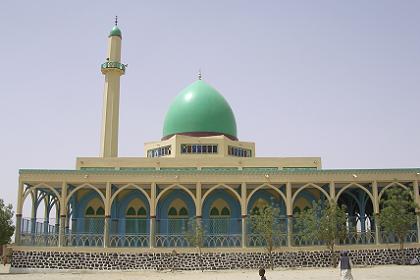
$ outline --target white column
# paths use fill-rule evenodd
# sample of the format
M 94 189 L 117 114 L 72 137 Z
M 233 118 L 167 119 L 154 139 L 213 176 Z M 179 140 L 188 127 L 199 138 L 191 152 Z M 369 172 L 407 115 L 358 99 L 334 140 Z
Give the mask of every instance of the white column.
M 67 184 L 66 182 L 62 182 L 61 192 L 60 203 L 60 212 L 59 231 L 59 247 L 63 247 L 65 244 L 65 237 L 66 233 L 65 231 L 67 211 Z
M 21 245 L 21 234 L 22 220 L 23 202 L 24 184 L 21 182 L 19 182 L 18 193 L 17 203 L 16 216 L 16 224 L 15 237 L 15 241 L 16 245 Z
M 293 215 L 292 188 L 292 184 L 289 182 L 287 182 L 286 187 L 286 196 L 287 202 L 286 200 L 287 220 L 287 245 L 288 247 L 292 247 L 293 235 Z
M 378 185 L 376 181 L 375 180 L 372 184 L 373 197 L 374 199 L 373 203 L 375 222 L 375 242 L 376 244 L 380 244 L 381 242 L 380 238 L 381 234 L 380 236 L 379 214 L 379 200 L 378 189 Z
M 109 247 L 110 243 L 110 227 L 111 209 L 111 205 L 110 205 L 112 185 L 111 183 L 107 182 L 106 184 L 106 188 L 105 207 L 104 227 L 104 248 Z
M 335 198 L 336 194 L 335 189 L 335 182 L 333 181 L 332 180 L 329 184 L 329 189 L 330 199 L 334 202 L 335 202 Z
M 149 244 L 150 248 L 154 248 L 155 246 L 155 230 L 156 224 L 155 226 L 156 220 L 156 187 L 157 189 L 156 183 L 152 183 L 151 186 L 150 208 L 149 237 Z
M 416 202 L 419 207 L 420 205 L 420 200 L 419 189 L 419 185 L 417 180 L 416 180 L 414 181 L 413 182 L 413 189 L 415 202 Z M 417 223 L 417 240 L 419 244 L 420 242 L 420 208 L 418 208 L 416 209 Z
M 243 248 L 247 247 L 248 245 L 248 241 L 247 234 L 248 236 L 247 229 L 247 187 L 246 183 L 243 182 L 241 185 L 241 228 L 242 236 L 241 243 Z

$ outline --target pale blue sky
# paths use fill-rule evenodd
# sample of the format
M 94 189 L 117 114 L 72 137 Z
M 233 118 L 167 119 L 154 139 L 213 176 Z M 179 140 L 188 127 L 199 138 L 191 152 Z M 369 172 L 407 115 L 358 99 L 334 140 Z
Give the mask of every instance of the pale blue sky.
M 160 139 L 164 115 L 172 99 L 183 88 L 195 80 L 198 68 L 202 69 L 205 80 L 221 92 L 229 102 L 236 116 L 239 139 L 256 143 L 257 156 L 322 156 L 323 168 L 384 168 L 420 166 L 420 1 L 176 1 L 0 1 L 1 32 L 0 51 L 2 57 L 0 71 L 1 108 L 0 112 L 1 152 L 0 168 L 2 184 L 0 197 L 16 204 L 18 168 L 72 169 L 77 156 L 97 156 L 99 152 L 104 80 L 99 67 L 106 57 L 107 35 L 113 24 L 114 16 L 118 14 L 123 35 L 123 62 L 130 65 L 122 80 L 120 126 L 120 156 L 143 156 L 143 143 Z

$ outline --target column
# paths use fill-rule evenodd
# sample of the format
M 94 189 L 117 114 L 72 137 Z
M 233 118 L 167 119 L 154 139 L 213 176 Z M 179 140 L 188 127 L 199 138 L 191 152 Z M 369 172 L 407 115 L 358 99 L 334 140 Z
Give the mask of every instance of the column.
M 201 183 L 196 183 L 196 197 L 195 202 L 196 214 L 196 218 L 201 218 L 202 216 L 202 190 Z
M 44 213 L 44 233 L 46 236 L 49 232 L 49 221 L 50 207 L 50 203 L 51 199 L 50 195 L 46 195 L 46 197 L 44 199 L 45 204 Z
M 111 197 L 112 193 L 111 192 L 112 184 L 108 182 L 106 184 L 106 190 L 105 203 L 105 208 L 104 227 L 104 242 L 103 244 L 105 248 L 109 247 L 110 243 L 110 232 L 111 204 L 110 206 L 111 201 Z
M 241 186 L 241 231 L 242 235 L 241 242 L 242 247 L 245 248 L 248 246 L 247 229 L 247 188 L 246 183 L 242 183 Z
M 287 246 L 292 248 L 293 242 L 292 243 L 293 238 L 293 213 L 292 194 L 292 185 L 289 181 L 286 185 L 286 199 L 287 223 Z
M 378 189 L 378 185 L 376 181 L 375 180 L 372 184 L 373 197 L 374 199 L 373 204 L 375 220 L 375 242 L 376 244 L 380 244 L 380 234 L 379 215 L 379 202 Z
M 203 226 L 202 221 L 202 190 L 201 183 L 196 183 L 196 199 L 195 203 L 196 213 L 196 225 L 201 227 Z M 204 229 L 203 227 L 204 233 L 205 236 L 206 234 Z
M 335 191 L 335 182 L 331 181 L 329 184 L 329 191 L 330 199 L 335 202 L 336 202 L 335 199 L 336 194 Z
M 418 206 L 420 206 L 420 198 L 419 189 L 419 185 L 417 180 L 416 179 L 413 183 L 414 199 Z M 420 243 L 420 208 L 418 208 L 416 209 L 417 223 L 417 242 Z
M 55 221 L 55 233 L 58 234 L 59 234 L 59 229 L 60 213 L 60 209 L 62 208 L 58 207 L 57 206 Z
M 43 231 L 44 235 L 45 245 L 48 245 L 49 227 L 49 223 L 50 205 L 51 197 L 50 195 L 46 195 L 46 196 L 44 199 L 45 204 L 44 215 L 44 227 Z
M 61 189 L 60 206 L 60 212 L 59 231 L 59 239 L 58 246 L 62 248 L 65 244 L 65 238 L 66 234 L 65 229 L 66 220 L 67 208 L 67 183 L 63 181 Z
M 156 183 L 152 183 L 151 185 L 151 189 L 150 208 L 150 220 L 149 231 L 150 229 L 149 236 L 149 244 L 150 248 L 154 248 L 155 246 L 155 239 L 156 219 Z
M 15 241 L 16 245 L 21 245 L 21 238 L 22 220 L 23 200 L 23 196 L 24 184 L 21 182 L 19 182 L 18 193 L 17 205 L 16 214 L 16 224 L 15 237 Z
M 36 240 L 35 235 L 36 237 L 36 221 L 37 217 L 38 199 L 38 192 L 35 188 L 35 190 L 31 190 L 32 198 L 31 218 L 31 245 L 35 245 Z

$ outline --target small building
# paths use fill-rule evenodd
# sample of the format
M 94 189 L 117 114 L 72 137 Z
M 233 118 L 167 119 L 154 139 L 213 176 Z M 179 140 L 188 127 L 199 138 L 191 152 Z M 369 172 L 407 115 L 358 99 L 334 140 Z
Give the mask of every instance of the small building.
M 253 232 L 249 223 L 250 214 L 270 204 L 280 210 L 279 224 L 283 231 L 276 239 L 277 245 L 287 248 L 311 245 L 318 246 L 317 241 L 309 242 L 301 240 L 294 230 L 294 217 L 318 200 L 334 201 L 347 206 L 348 228 L 348 237 L 341 241 L 342 245 L 362 244 L 375 246 L 396 241 L 393 237 L 382 233 L 374 217 L 381 214 L 381 200 L 389 187 L 398 187 L 410 190 L 415 200 L 420 203 L 419 188 L 420 168 L 396 169 L 322 169 L 321 157 L 257 157 L 255 143 L 238 139 L 235 117 L 229 104 L 217 90 L 202 79 L 201 75 L 177 95 L 167 111 L 161 140 L 144 144 L 144 157 L 118 157 L 118 142 L 120 77 L 125 74 L 126 66 L 121 61 L 122 32 L 116 24 L 108 35 L 108 59 L 100 66 L 105 79 L 103 118 L 100 156 L 93 158 L 80 157 L 76 161 L 76 168 L 72 170 L 55 170 L 23 169 L 19 171 L 18 203 L 16 213 L 16 246 L 67 247 L 136 248 L 173 248 L 189 246 L 187 235 L 191 221 L 200 220 L 205 232 L 204 247 L 254 248 L 264 246 L 257 233 Z M 408 243 L 418 243 L 419 229 L 417 224 L 406 238 Z M 22 217 L 23 205 L 25 201 L 32 204 L 32 217 Z M 44 217 L 37 216 L 37 209 L 42 203 L 45 209 Z

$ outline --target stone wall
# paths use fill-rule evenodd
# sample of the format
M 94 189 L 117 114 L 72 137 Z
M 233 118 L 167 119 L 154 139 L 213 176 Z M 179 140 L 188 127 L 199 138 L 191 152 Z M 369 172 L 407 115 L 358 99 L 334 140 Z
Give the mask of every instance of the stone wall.
M 140 269 L 163 270 L 175 269 L 176 270 L 195 270 L 200 269 L 200 262 L 197 254 L 191 253 L 182 253 L 178 254 L 164 253 L 92 253 L 25 251 L 15 250 L 13 251 L 12 268 L 15 272 L 33 269 L 63 269 L 67 270 L 71 269 L 84 270 L 121 270 Z M 269 256 L 264 253 L 202 253 L 202 265 L 205 270 L 236 269 L 257 269 L 261 267 L 268 267 L 269 263 Z M 326 267 L 330 265 L 331 255 L 328 251 L 300 251 L 298 252 L 277 252 L 273 253 L 273 258 L 275 267 Z M 367 250 L 351 250 L 349 253 L 354 264 L 359 265 L 380 265 L 396 263 L 400 261 L 400 254 L 399 250 L 391 249 L 369 249 Z M 416 257 L 420 260 L 420 248 L 404 249 L 405 258 L 410 260 Z

